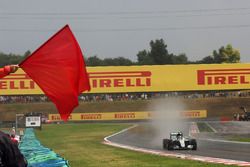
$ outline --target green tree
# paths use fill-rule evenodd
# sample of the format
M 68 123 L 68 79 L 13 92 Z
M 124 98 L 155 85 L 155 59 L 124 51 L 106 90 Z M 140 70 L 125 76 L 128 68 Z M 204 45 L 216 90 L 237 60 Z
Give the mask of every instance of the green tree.
M 103 61 L 103 65 L 106 66 L 129 66 L 133 64 L 131 60 L 121 57 L 117 57 L 119 58 L 105 58 Z
M 229 44 L 225 47 L 223 46 L 218 49 L 218 51 L 216 50 L 214 50 L 212 55 L 210 56 L 205 57 L 201 60 L 196 62 L 196 63 L 211 64 L 231 63 L 239 63 L 240 61 L 240 54 L 239 50 L 233 48 L 231 44 Z
M 113 59 L 115 63 L 116 61 L 118 65 L 121 66 L 129 66 L 133 65 L 133 62 L 130 60 L 126 58 L 122 57 L 117 57 L 119 58 L 115 58 Z
M 169 54 L 168 49 L 167 51 L 167 46 L 164 41 L 163 39 L 156 39 L 155 41 L 151 40 L 150 43 L 150 51 L 143 50 L 138 52 L 137 55 L 138 64 L 141 65 L 152 65 L 157 64 L 155 65 L 169 64 L 173 64 L 175 54 Z M 177 61 L 180 59 L 184 58 L 184 56 L 179 56 L 181 57 L 176 57 L 175 60 Z
M 151 65 L 155 64 L 153 58 L 149 56 L 149 53 L 145 50 L 141 51 L 140 50 L 137 54 L 137 62 L 138 60 L 137 64 L 142 65 Z
M 20 63 L 23 58 L 23 56 L 19 55 L 11 54 L 13 53 L 8 54 L 0 53 L 0 65 L 1 67 L 7 65 L 13 64 L 17 64 Z
M 31 55 L 31 51 L 29 50 L 25 52 L 23 57 L 26 58 Z
M 213 52 L 214 63 L 236 63 L 240 62 L 240 54 L 239 50 L 233 48 L 231 44 L 227 44 L 229 45 L 226 45 L 226 47 L 222 46 L 223 47 L 219 48 L 218 53 L 215 49 Z
M 103 60 L 99 58 L 95 55 L 96 56 L 88 57 L 86 60 L 86 65 L 89 66 L 102 66 L 103 64 Z
M 206 56 L 208 57 L 204 57 L 201 61 L 196 62 L 198 63 L 205 64 L 214 64 L 215 62 L 214 57 L 210 56 Z
M 172 61 L 173 54 L 169 54 L 167 49 L 167 45 L 165 43 L 163 39 L 158 39 L 154 41 L 152 39 L 150 42 L 151 51 L 149 52 L 149 56 L 153 59 L 155 64 L 160 64 L 158 65 L 165 64 L 173 64 L 173 59 Z
M 173 64 L 187 64 L 188 63 L 188 59 L 185 53 L 181 53 L 183 54 L 179 54 L 178 56 L 173 56 L 175 55 L 172 56 L 173 60 Z
M 228 44 L 225 49 L 224 54 L 227 55 L 228 58 L 227 59 L 226 63 L 239 63 L 240 61 L 240 51 L 236 49 L 233 48 L 232 45 Z
M 18 64 L 23 60 L 29 55 L 32 53 L 29 51 L 27 51 L 23 54 L 25 55 L 20 55 L 11 53 L 7 54 L 0 52 L 0 67 L 7 65 L 14 64 Z
M 87 58 L 85 61 L 87 66 L 128 66 L 133 65 L 133 62 L 130 60 L 122 57 L 114 58 L 109 58 L 101 59 L 96 56 L 94 56 Z

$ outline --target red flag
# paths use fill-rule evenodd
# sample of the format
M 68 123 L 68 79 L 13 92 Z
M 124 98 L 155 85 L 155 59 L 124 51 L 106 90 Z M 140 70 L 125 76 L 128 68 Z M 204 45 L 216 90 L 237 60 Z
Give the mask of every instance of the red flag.
M 19 65 L 39 86 L 44 92 L 51 100 L 56 106 L 63 120 L 67 120 L 72 111 L 78 104 L 78 95 L 86 90 L 90 90 L 89 79 L 87 74 L 83 57 L 80 47 L 77 42 L 73 34 L 68 25 L 63 28 L 53 36 Z

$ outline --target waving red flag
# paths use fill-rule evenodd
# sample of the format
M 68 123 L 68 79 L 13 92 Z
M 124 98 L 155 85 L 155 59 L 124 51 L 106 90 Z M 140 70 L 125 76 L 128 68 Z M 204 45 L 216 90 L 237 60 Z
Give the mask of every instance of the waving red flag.
M 46 42 L 19 65 L 30 77 L 32 79 L 33 79 L 56 106 L 63 120 L 67 120 L 72 111 L 78 104 L 78 95 L 86 90 L 90 90 L 89 79 L 86 70 L 82 52 L 73 34 L 68 25 L 67 25 L 59 31 Z

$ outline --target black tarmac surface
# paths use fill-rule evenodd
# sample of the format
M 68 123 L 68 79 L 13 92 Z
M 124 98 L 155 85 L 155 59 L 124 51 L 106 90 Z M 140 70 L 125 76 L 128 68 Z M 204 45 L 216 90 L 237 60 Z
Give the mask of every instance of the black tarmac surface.
M 196 155 L 217 158 L 245 161 L 250 162 L 250 143 L 245 143 L 225 141 L 223 138 L 223 133 L 226 136 L 235 134 L 239 135 L 241 133 L 244 135 L 250 135 L 250 122 L 246 123 L 238 123 L 230 122 L 226 123 L 216 122 L 208 122 L 209 125 L 212 126 L 217 133 L 202 133 L 195 135 L 197 140 L 198 146 L 198 151 L 188 150 L 175 150 L 170 152 L 174 152 L 183 154 Z M 109 138 L 110 141 L 113 142 L 126 145 L 149 149 L 159 150 L 168 152 L 170 151 L 162 149 L 162 138 L 156 137 L 156 132 L 152 129 L 146 127 L 149 125 L 141 124 L 139 126 Z M 222 139 L 224 141 L 218 141 Z M 147 128 L 147 130 L 144 129 Z

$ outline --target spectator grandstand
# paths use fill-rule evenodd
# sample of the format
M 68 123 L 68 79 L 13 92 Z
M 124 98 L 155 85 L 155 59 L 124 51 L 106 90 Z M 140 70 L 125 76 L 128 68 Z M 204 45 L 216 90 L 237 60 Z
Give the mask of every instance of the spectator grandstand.
M 144 100 L 161 98 L 170 97 L 177 97 L 193 99 L 196 98 L 210 98 L 223 97 L 227 98 L 242 97 L 249 97 L 250 95 L 250 91 L 212 91 L 206 92 L 203 91 L 199 92 L 161 92 L 139 93 L 123 93 L 101 94 L 83 94 L 79 96 L 79 101 L 82 102 L 89 102 L 108 101 L 110 102 L 115 101 L 119 101 L 138 100 Z M 50 100 L 44 95 L 23 95 L 19 96 L 0 96 L 0 104 L 22 103 L 38 103 L 49 102 Z

